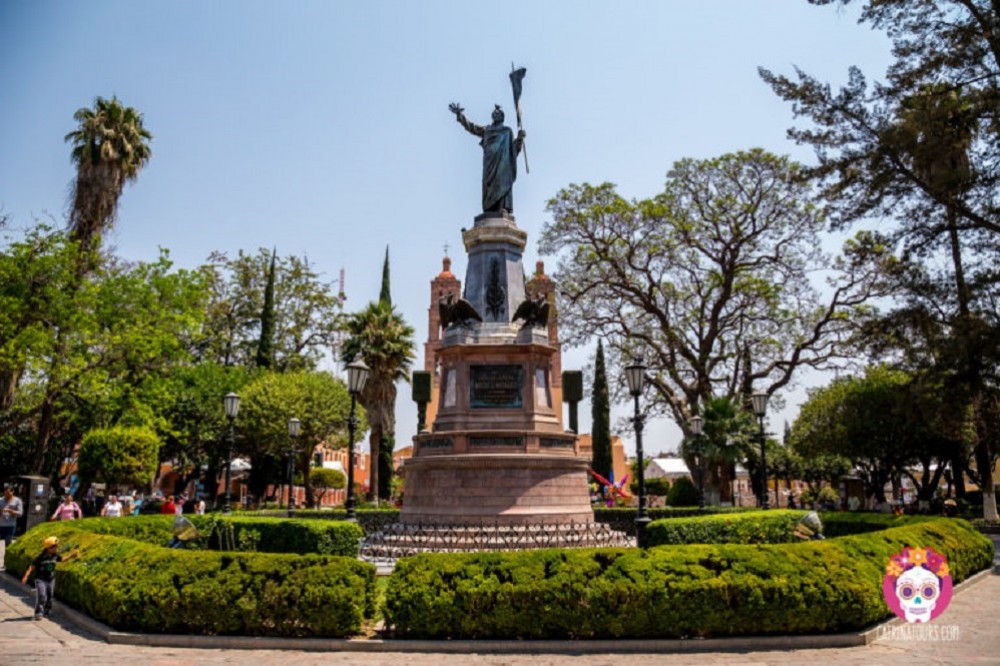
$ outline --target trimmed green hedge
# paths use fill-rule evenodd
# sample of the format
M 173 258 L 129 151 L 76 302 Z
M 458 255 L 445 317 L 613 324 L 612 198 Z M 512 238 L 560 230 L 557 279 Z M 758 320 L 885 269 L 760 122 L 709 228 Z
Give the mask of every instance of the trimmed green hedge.
M 400 637 L 445 639 L 664 638 L 840 632 L 860 629 L 891 615 L 880 591 L 886 562 L 906 545 L 928 546 L 947 556 L 955 583 L 992 564 L 993 544 L 963 520 L 934 519 L 872 533 L 818 541 L 773 545 L 717 545 L 665 546 L 644 551 L 621 549 L 546 550 L 511 553 L 455 554 L 422 554 L 399 562 L 389 581 L 383 614 L 387 625 Z
M 648 546 L 671 545 L 738 543 L 742 544 L 789 543 L 801 541 L 793 532 L 795 525 L 807 512 L 786 509 L 740 513 L 720 514 L 659 520 L 648 524 L 646 532 Z
M 365 534 L 371 534 L 380 531 L 387 526 L 399 522 L 400 512 L 399 508 L 371 508 L 357 509 L 356 514 L 357 524 L 361 527 Z M 337 521 L 346 521 L 346 511 L 342 509 L 322 510 L 296 509 L 294 513 L 296 519 L 317 519 Z M 287 512 L 283 510 L 263 510 L 252 512 L 235 512 L 231 515 L 269 517 L 287 517 Z
M 647 515 L 654 521 L 664 519 L 721 514 L 729 514 L 747 512 L 757 510 L 751 508 L 711 506 L 701 510 L 697 506 L 691 507 L 667 507 L 647 508 Z M 595 522 L 607 524 L 614 530 L 624 532 L 631 536 L 635 536 L 635 521 L 637 514 L 637 508 L 594 508 Z
M 246 553 L 175 549 L 140 542 L 139 538 L 163 539 L 154 520 L 136 524 L 135 538 L 97 533 L 91 530 L 113 531 L 139 519 L 88 519 L 39 525 L 17 540 L 7 551 L 7 569 L 21 576 L 41 548 L 45 536 L 59 536 L 63 555 L 79 550 L 80 556 L 57 566 L 57 598 L 118 630 L 169 633 L 337 637 L 353 636 L 361 632 L 364 619 L 374 616 L 376 595 L 374 566 L 351 557 L 268 553 Z
M 258 518 L 247 516 L 185 515 L 199 530 L 199 538 L 190 544 L 197 549 L 282 553 L 339 555 L 357 558 L 363 531 L 357 524 L 339 521 L 314 521 L 283 518 Z M 174 515 L 151 515 L 126 518 L 101 518 L 87 519 L 86 529 L 96 533 L 117 535 L 158 546 L 166 546 L 173 534 Z M 232 548 L 224 547 L 223 540 L 231 542 Z
M 913 525 L 941 518 L 940 516 L 924 515 L 903 515 L 897 516 L 890 513 L 855 512 L 820 512 L 819 515 L 823 525 L 823 532 L 828 538 L 858 534 L 863 534 L 903 526 Z

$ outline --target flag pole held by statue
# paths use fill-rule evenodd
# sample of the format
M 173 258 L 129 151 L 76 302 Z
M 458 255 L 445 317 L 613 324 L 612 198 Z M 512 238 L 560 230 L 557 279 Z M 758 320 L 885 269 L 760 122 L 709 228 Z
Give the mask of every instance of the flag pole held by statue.
M 512 63 L 512 70 L 510 74 L 510 79 L 512 84 L 514 103 L 517 119 L 518 130 L 522 130 L 522 111 L 520 103 L 520 99 L 522 91 L 522 81 L 526 73 L 526 68 L 515 69 L 513 61 Z M 522 139 L 522 151 L 524 156 L 525 166 L 525 172 L 530 173 L 525 142 Z

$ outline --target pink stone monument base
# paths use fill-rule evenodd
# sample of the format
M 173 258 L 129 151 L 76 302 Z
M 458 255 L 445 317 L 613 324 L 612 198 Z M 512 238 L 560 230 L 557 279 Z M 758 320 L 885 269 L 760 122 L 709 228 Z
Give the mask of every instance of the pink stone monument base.
M 410 459 L 405 466 L 405 492 L 400 522 L 404 524 L 472 524 L 486 522 L 504 525 L 551 525 L 593 522 L 593 512 L 589 503 L 588 462 L 580 458 L 565 456 L 510 454 L 459 454 L 444 456 L 430 456 Z

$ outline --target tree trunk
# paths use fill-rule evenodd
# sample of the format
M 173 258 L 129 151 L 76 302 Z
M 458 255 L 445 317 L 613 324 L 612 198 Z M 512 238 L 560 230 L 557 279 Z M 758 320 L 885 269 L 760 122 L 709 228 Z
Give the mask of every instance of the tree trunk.
M 301 457 L 298 461 L 300 469 L 303 469 L 303 484 L 305 496 L 305 503 L 307 508 L 311 509 L 316 508 L 317 503 L 313 493 L 313 488 L 309 472 L 310 467 L 312 460 L 312 450 L 308 449 L 300 453 Z M 293 483 L 292 487 L 294 490 L 294 469 L 293 472 Z
M 380 454 L 382 431 L 381 427 L 377 424 L 377 419 L 373 419 L 376 423 L 371 423 L 370 436 L 370 470 L 369 489 L 365 499 L 378 507 L 379 453 Z
M 980 488 L 982 492 L 983 506 L 983 518 L 988 521 L 997 522 L 998 516 L 993 475 L 993 458 L 989 440 L 985 437 L 981 437 L 975 449 L 976 459 L 980 480 Z

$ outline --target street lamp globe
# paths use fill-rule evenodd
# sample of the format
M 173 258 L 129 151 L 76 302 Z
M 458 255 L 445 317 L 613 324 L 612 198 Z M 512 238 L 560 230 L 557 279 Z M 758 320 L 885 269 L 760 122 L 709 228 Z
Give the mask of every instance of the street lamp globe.
M 702 417 L 698 416 L 693 416 L 690 421 L 690 428 L 693 435 L 698 436 L 702 435 L 703 427 L 703 421 Z
M 348 385 L 349 394 L 356 396 L 360 394 L 364 389 L 370 372 L 370 369 L 362 360 L 358 359 L 347 365 Z
M 288 433 L 291 438 L 296 438 L 300 435 L 301 421 L 297 418 L 291 418 L 288 422 Z
M 226 417 L 230 419 L 235 419 L 238 414 L 240 403 L 240 396 L 233 392 L 229 392 L 224 398 L 224 408 Z
M 633 363 L 625 368 L 626 379 L 630 394 L 634 397 L 639 396 L 643 391 L 646 368 L 641 358 L 636 358 Z
M 369 367 L 359 358 L 347 365 L 348 388 L 351 399 L 350 413 L 348 420 L 347 490 L 346 503 L 347 521 L 356 521 L 354 491 L 354 442 L 358 421 L 356 414 L 356 404 L 357 398 L 364 390 L 370 371 Z
M 752 396 L 752 405 L 754 413 L 758 418 L 763 418 L 766 414 L 769 396 L 766 392 L 755 392 Z

